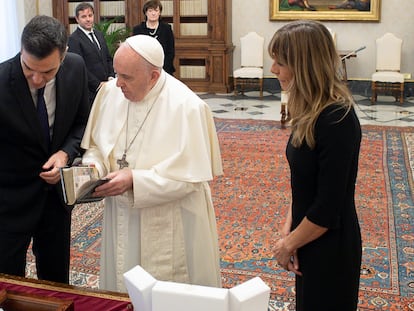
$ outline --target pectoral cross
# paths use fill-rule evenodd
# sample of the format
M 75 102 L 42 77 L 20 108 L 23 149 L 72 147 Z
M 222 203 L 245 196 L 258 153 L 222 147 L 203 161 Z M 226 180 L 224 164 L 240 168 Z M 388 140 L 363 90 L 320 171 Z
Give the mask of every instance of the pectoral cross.
M 126 160 L 126 154 L 125 152 L 122 156 L 122 158 L 117 160 L 117 164 L 119 165 L 119 169 L 122 169 L 129 166 L 129 164 Z

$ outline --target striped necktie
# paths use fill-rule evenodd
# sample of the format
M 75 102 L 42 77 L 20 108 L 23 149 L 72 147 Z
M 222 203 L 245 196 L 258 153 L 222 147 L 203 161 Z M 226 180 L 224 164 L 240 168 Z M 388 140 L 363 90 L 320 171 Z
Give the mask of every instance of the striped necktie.
M 100 47 L 93 33 L 94 32 L 90 32 L 89 34 L 91 37 L 93 42 L 98 49 L 99 51 L 100 49 Z

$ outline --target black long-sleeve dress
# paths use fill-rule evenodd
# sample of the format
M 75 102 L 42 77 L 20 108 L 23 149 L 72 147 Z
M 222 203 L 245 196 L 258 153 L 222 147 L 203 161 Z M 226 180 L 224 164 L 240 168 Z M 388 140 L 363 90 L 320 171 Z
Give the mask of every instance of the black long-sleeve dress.
M 359 225 L 354 200 L 361 136 L 361 130 L 359 121 L 353 109 L 343 118 L 345 110 L 336 105 L 326 107 L 319 117 L 315 126 L 316 147 L 312 150 L 306 145 L 296 148 L 292 146 L 289 139 L 286 152 L 291 172 L 292 202 L 292 230 L 298 226 L 305 216 L 312 222 L 320 226 L 328 228 L 326 233 L 314 241 L 298 249 L 299 269 L 304 276 L 296 276 L 296 311 L 354 311 L 357 307 L 362 245 Z
M 173 63 L 175 55 L 175 42 L 173 33 L 172 29 L 170 25 L 159 20 L 159 25 L 154 33 L 154 29 L 150 29 L 146 26 L 146 22 L 142 22 L 142 23 L 133 27 L 133 35 L 143 34 L 151 36 L 155 38 L 159 41 L 163 48 L 165 56 L 163 69 L 168 73 L 172 75 L 175 71 L 174 65 Z

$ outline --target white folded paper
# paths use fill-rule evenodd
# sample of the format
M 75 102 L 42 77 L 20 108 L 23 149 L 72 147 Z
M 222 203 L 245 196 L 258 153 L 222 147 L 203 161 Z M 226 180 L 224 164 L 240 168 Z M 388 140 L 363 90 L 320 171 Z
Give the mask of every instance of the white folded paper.
M 196 311 L 228 311 L 229 302 L 228 301 L 228 290 L 223 288 L 219 288 L 170 282 L 158 281 L 153 288 L 152 295 L 152 311 Z
M 270 288 L 263 282 L 261 278 L 256 277 L 241 284 L 229 289 L 230 297 L 229 295 L 230 307 L 230 311 L 249 311 L 268 310 L 268 307 L 270 295 Z
M 153 276 L 148 273 L 141 267 L 138 265 L 124 274 L 124 282 L 129 294 L 129 296 L 134 307 L 134 310 L 145 311 L 152 311 L 152 289 L 157 281 Z
M 143 311 L 213 311 L 268 311 L 268 306 L 270 293 L 270 289 L 258 276 L 230 289 L 212 287 L 172 282 L 158 281 L 148 273 L 141 266 L 137 266 L 124 274 L 124 279 L 134 310 Z

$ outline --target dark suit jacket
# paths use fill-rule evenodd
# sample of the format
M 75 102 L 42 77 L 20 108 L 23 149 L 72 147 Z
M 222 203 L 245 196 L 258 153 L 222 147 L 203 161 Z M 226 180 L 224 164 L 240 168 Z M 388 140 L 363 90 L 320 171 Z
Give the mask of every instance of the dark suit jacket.
M 81 141 L 87 121 L 90 109 L 87 85 L 87 74 L 82 57 L 68 52 L 56 75 L 56 106 L 52 140 L 49 152 L 43 138 L 41 127 L 27 81 L 24 76 L 20 61 L 20 54 L 9 60 L 0 64 L 0 188 L 0 235 L 3 231 L 10 232 L 29 232 L 36 226 L 44 209 L 47 196 L 50 191 L 61 191 L 61 183 L 51 186 L 45 183 L 39 176 L 43 165 L 51 155 L 59 150 L 65 151 L 71 160 L 79 154 Z M 62 205 L 54 208 L 66 208 L 62 200 Z
M 115 75 L 113 67 L 113 60 L 110 54 L 102 32 L 95 30 L 93 30 L 101 48 L 100 51 L 86 34 L 78 27 L 70 36 L 68 42 L 68 51 L 81 55 L 85 62 L 88 73 L 88 84 L 91 102 L 95 98 L 99 84 L 103 81 L 107 81 L 110 76 L 114 77 Z
M 146 26 L 146 22 L 142 22 L 141 24 L 137 25 L 133 28 L 133 35 L 143 34 L 145 35 L 149 35 L 156 38 L 159 41 L 163 48 L 165 56 L 163 69 L 168 73 L 172 75 L 175 71 L 174 65 L 173 63 L 175 55 L 175 44 L 174 35 L 170 24 L 159 21 L 159 26 L 155 34 L 153 35 L 150 34 L 150 30 Z

